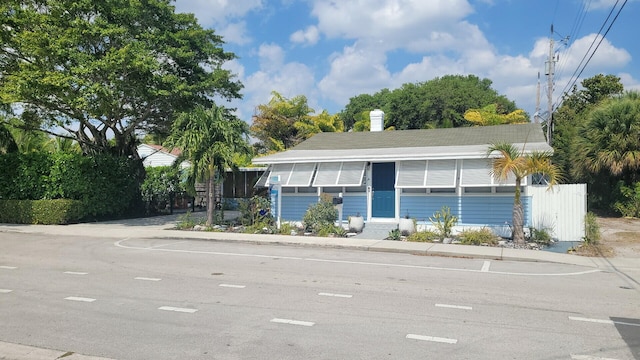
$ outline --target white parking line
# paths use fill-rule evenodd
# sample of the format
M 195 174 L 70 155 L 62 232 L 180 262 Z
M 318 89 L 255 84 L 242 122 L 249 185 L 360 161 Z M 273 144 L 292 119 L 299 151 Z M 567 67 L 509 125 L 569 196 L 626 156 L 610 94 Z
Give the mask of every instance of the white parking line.
M 178 244 L 186 242 L 184 241 L 176 241 L 178 242 L 174 242 L 166 244 L 162 244 L 154 246 L 152 246 L 145 249 L 157 249 L 157 248 L 169 246 Z
M 11 266 L 0 266 L 0 269 L 13 270 L 17 269 L 17 267 Z
M 171 311 L 175 312 L 190 313 L 194 313 L 198 311 L 198 309 L 186 308 L 182 308 L 166 306 L 161 306 L 163 307 L 159 307 L 158 310 Z
M 437 342 L 442 343 L 455 344 L 457 343 L 457 339 L 444 338 L 438 337 L 419 335 L 413 334 L 409 334 L 405 336 L 407 339 L 411 339 L 425 341 Z
M 219 284 L 219 287 L 235 288 L 242 289 L 240 288 L 244 288 L 247 286 L 243 285 L 226 284 Z
M 64 299 L 66 300 L 82 302 L 93 302 L 97 300 L 92 298 L 78 297 L 68 297 Z
M 326 293 L 322 292 L 317 294 L 320 296 L 336 297 L 343 298 L 351 298 L 354 296 L 352 295 L 344 294 L 340 294 Z
M 587 355 L 577 355 L 571 354 L 571 359 L 576 360 L 617 360 L 619 359 L 609 358 L 598 357 Z
M 489 270 L 491 263 L 490 261 L 484 261 L 483 265 L 481 269 L 481 272 L 489 272 Z
M 312 326 L 316 324 L 314 322 L 302 321 L 287 319 L 273 318 L 275 319 L 270 320 L 270 322 L 287 324 L 303 326 L 311 327 Z
M 454 309 L 471 310 L 472 310 L 472 307 L 468 306 L 453 305 L 445 304 L 435 304 L 436 307 L 450 308 Z
M 0 293 L 9 293 L 13 291 L 14 290 L 4 289 L 0 289 Z
M 414 265 L 357 261 L 336 260 L 312 258 L 307 258 L 258 254 L 236 253 L 195 250 L 154 248 L 134 246 L 130 246 L 123 244 L 130 239 L 125 238 L 114 242 L 115 246 L 126 249 L 145 250 L 182 253 L 199 254 L 203 254 L 225 256 L 232 256 L 258 258 L 320 262 L 341 264 L 388 267 L 415 269 L 464 272 L 477 273 L 482 271 L 475 269 L 449 268 L 432 266 Z M 487 271 L 490 274 L 495 274 L 521 276 L 570 276 L 583 275 L 600 272 L 603 270 L 597 269 L 565 273 L 525 273 L 509 272 Z
M 141 277 L 136 277 L 133 279 L 137 280 L 150 281 L 159 281 L 162 279 L 158 278 Z
M 596 319 L 592 318 L 574 317 L 570 316 L 568 317 L 570 320 L 588 322 L 607 324 L 617 325 L 624 325 L 640 327 L 640 323 L 630 323 L 626 322 L 614 321 L 607 319 Z
M 75 275 L 86 275 L 89 273 L 85 272 L 81 272 L 69 271 L 65 271 L 64 274 Z

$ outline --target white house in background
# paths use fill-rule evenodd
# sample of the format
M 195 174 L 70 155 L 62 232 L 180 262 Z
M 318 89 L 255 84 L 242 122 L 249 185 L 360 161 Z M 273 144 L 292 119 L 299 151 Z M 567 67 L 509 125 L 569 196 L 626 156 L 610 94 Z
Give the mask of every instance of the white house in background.
M 393 131 L 383 131 L 384 113 L 375 109 L 371 114 L 371 132 L 319 133 L 287 151 L 252 159 L 254 164 L 270 167 L 257 185 L 269 186 L 269 179 L 279 176 L 282 189 L 281 217 L 283 221 L 301 221 L 308 207 L 319 200 L 322 193 L 338 196 L 343 193 L 343 220 L 352 215 L 361 214 L 369 222 L 397 223 L 401 217 L 407 215 L 423 224 L 430 225 L 429 217 L 446 205 L 459 220 L 457 228 L 490 227 L 502 234 L 508 232 L 512 217 L 515 183 L 513 179 L 498 183 L 490 174 L 491 162 L 486 155 L 489 144 L 501 142 L 511 143 L 526 153 L 534 151 L 553 151 L 545 139 L 541 126 L 533 123 L 479 127 Z M 546 191 L 546 185 L 535 185 L 531 176 L 522 182 L 522 199 L 525 215 L 525 225 L 538 228 L 545 227 L 559 240 L 579 241 L 584 235 L 584 216 L 586 212 L 586 192 L 583 187 L 576 190 L 562 190 L 562 186 L 553 191 Z M 549 198 L 556 198 L 561 194 L 580 201 L 568 209 L 541 205 L 549 202 Z
M 179 149 L 174 149 L 170 151 L 160 145 L 142 144 L 136 148 L 141 159 L 143 159 L 143 165 L 146 167 L 171 166 L 179 156 L 181 152 Z M 190 163 L 187 161 L 183 161 L 180 166 L 183 169 L 189 167 Z

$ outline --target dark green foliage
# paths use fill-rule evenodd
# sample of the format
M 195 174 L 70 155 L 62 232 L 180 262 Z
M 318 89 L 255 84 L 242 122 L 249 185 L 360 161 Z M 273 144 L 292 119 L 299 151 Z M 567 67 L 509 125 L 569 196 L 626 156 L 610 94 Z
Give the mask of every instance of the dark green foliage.
M 79 154 L 49 153 L 36 153 L 20 154 L 15 153 L 0 155 L 0 168 L 6 169 L 0 173 L 0 199 L 18 200 L 65 199 L 81 201 L 83 214 L 82 218 L 87 219 L 125 216 L 139 210 L 140 194 L 137 177 L 141 164 L 136 160 L 108 155 L 100 155 L 86 157 Z
M 145 168 L 146 174 L 145 180 L 141 187 L 141 191 L 142 199 L 145 203 L 147 213 L 154 213 L 165 209 L 167 205 L 171 203 L 177 193 L 183 192 L 182 184 L 180 178 L 180 171 L 177 167 L 167 166 L 161 166 L 159 167 L 149 167 Z
M 65 224 L 77 222 L 82 216 L 84 212 L 83 207 L 81 202 L 76 200 L 60 199 L 50 199 L 46 200 L 0 200 L 0 223 L 42 224 Z
M 619 181 L 614 192 L 616 201 L 613 205 L 614 209 L 619 212 L 622 216 L 640 218 L 640 182 L 636 182 L 629 186 L 626 186 L 623 181 Z
M 495 103 L 498 114 L 507 114 L 516 110 L 515 103 L 504 96 L 499 94 L 491 87 L 492 81 L 488 79 L 481 79 L 472 75 L 447 75 L 442 77 L 419 83 L 408 83 L 399 88 L 392 91 L 384 89 L 372 95 L 364 94 L 352 97 L 340 115 L 344 123 L 345 131 L 353 128 L 355 123 L 361 119 L 361 113 L 379 108 L 385 112 L 385 128 L 393 127 L 397 130 L 468 126 L 468 122 L 464 118 L 464 114 L 468 109 L 481 108 Z
M 0 156 L 0 189 L 0 199 L 36 200 L 46 198 L 52 198 L 49 194 L 49 182 L 48 178 L 50 169 L 53 163 L 52 155 L 44 153 L 28 153 L 24 154 L 16 153 L 9 153 Z
M 338 217 L 338 210 L 334 208 L 333 204 L 331 202 L 323 200 L 310 206 L 305 213 L 303 217 L 303 225 L 306 231 L 317 233 L 328 225 L 333 226 Z

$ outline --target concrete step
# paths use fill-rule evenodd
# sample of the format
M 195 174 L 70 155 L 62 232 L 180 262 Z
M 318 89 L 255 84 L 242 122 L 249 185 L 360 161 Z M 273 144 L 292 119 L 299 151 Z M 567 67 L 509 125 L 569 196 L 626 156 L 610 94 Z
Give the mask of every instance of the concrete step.
M 366 239 L 383 240 L 389 236 L 389 232 L 393 230 L 398 228 L 398 223 L 393 223 L 366 222 L 363 231 L 359 234 L 353 237 L 358 238 Z

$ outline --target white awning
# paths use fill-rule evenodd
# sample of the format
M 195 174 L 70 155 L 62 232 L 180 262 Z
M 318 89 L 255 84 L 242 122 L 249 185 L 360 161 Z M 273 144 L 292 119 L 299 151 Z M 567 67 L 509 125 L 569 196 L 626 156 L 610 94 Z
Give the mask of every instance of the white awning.
M 313 182 L 313 186 L 361 186 L 366 164 L 365 162 L 330 162 L 326 163 L 319 163 L 316 176 Z
M 456 160 L 417 160 L 413 161 L 401 161 L 396 181 L 396 187 L 401 188 L 446 188 L 455 187 L 456 184 L 457 166 Z
M 315 163 L 299 163 L 297 164 L 277 164 L 273 165 L 267 179 L 267 187 L 270 183 L 270 180 L 275 176 L 279 176 L 281 186 L 290 187 L 309 187 L 316 165 Z
M 509 176 L 505 181 L 499 181 L 493 178 L 491 174 L 492 159 L 466 159 L 462 161 L 461 180 L 461 186 L 465 187 L 490 186 L 515 186 L 515 179 L 513 176 Z M 524 178 L 521 185 L 526 185 L 528 179 Z

